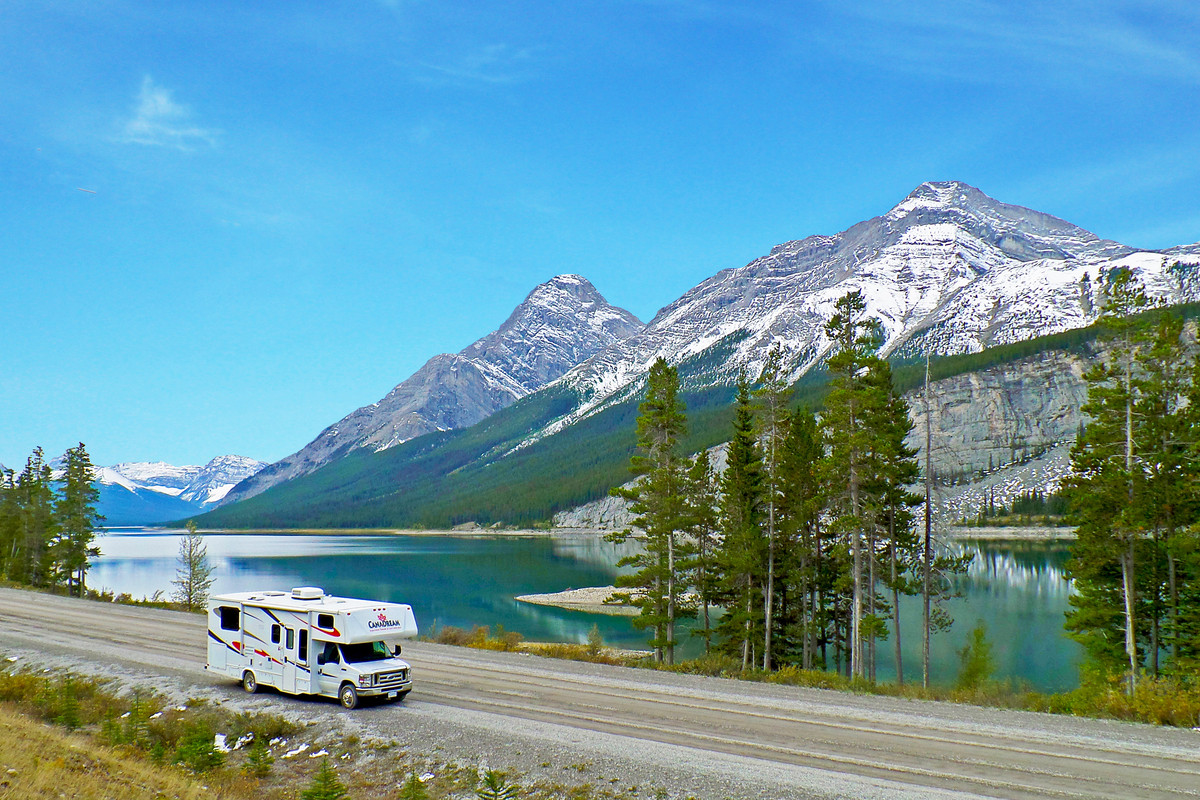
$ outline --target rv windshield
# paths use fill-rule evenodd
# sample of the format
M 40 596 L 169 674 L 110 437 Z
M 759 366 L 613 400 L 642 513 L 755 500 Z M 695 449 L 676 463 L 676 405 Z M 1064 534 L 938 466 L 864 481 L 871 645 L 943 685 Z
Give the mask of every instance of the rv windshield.
M 344 660 L 349 663 L 360 663 L 387 659 L 391 657 L 391 651 L 385 643 L 381 641 L 352 644 L 342 644 L 341 648 Z

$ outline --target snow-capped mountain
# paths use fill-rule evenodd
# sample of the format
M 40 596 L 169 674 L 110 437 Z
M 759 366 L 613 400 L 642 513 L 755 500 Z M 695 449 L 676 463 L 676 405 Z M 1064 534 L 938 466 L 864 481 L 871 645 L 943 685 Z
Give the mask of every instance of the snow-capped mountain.
M 640 331 L 643 325 L 632 313 L 610 305 L 589 281 L 567 273 L 537 286 L 497 330 L 454 354 L 438 354 L 378 402 L 358 409 L 322 432 L 303 449 L 254 475 L 229 493 L 228 502 L 253 496 L 272 486 L 311 472 L 354 449 L 367 448 L 380 451 L 427 433 L 470 426 L 554 380 L 576 364 Z
M 234 485 L 264 468 L 268 464 L 251 458 L 235 455 L 226 455 L 214 458 L 202 466 L 176 466 L 161 462 L 131 462 L 117 464 L 104 469 L 98 479 L 102 482 L 128 484 L 178 498 L 203 506 L 212 504 L 222 499 Z
M 582 406 L 539 434 L 553 433 L 638 388 L 653 361 L 660 356 L 675 364 L 704 362 L 704 355 L 722 350 L 701 375 L 692 375 L 693 385 L 731 382 L 740 368 L 757 376 L 769 347 L 783 344 L 795 378 L 819 362 L 829 346 L 823 330 L 837 300 L 853 289 L 863 293 L 867 314 L 882 321 L 886 354 L 955 354 L 1083 326 L 1095 320 L 1103 303 L 1103 276 L 1116 267 L 1132 268 L 1153 296 L 1171 302 L 1200 299 L 1200 245 L 1161 251 L 1141 251 L 1101 238 L 1054 216 L 997 201 L 961 182 L 924 183 L 890 211 L 833 236 L 815 236 L 782 244 L 746 266 L 717 273 L 662 310 L 639 334 L 612 346 L 565 374 L 558 382 L 578 391 Z

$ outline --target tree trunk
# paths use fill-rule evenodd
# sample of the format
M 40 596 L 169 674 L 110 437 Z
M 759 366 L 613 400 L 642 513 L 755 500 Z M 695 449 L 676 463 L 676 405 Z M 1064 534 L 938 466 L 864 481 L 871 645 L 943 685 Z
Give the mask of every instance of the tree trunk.
M 1136 689 L 1138 664 L 1136 644 L 1134 597 L 1135 591 L 1134 582 L 1134 543 L 1131 537 L 1128 550 L 1122 559 L 1122 570 L 1124 594 L 1125 620 L 1125 647 L 1129 662 L 1130 671 L 1128 681 L 1128 689 L 1131 694 Z
M 931 533 L 931 412 L 929 370 L 929 355 L 927 351 L 924 389 L 925 413 L 925 470 L 924 543 L 922 576 L 923 580 L 923 687 L 928 689 L 930 674 L 931 599 L 931 568 L 932 556 Z
M 666 662 L 669 666 L 674 664 L 675 618 L 675 540 L 674 531 L 670 531 L 667 538 L 668 550 L 668 571 L 666 641 Z
M 897 562 L 894 525 L 894 511 L 889 518 L 889 523 L 891 540 L 890 544 L 891 580 L 893 607 L 894 644 L 897 682 L 898 686 L 904 684 L 901 641 L 899 596 L 897 572 Z

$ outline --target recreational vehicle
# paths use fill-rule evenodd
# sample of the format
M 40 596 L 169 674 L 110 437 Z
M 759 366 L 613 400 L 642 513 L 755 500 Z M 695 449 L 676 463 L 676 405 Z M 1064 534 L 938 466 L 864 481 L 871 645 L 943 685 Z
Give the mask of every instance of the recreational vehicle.
M 362 697 L 404 698 L 412 688 L 411 666 L 400 658 L 400 639 L 416 637 L 418 630 L 410 605 L 329 596 L 317 587 L 298 587 L 289 592 L 267 591 L 215 595 L 208 602 L 208 641 L 206 669 L 240 681 L 246 691 L 253 694 L 261 684 L 287 693 L 320 695 L 337 699 L 347 710 L 356 707 Z

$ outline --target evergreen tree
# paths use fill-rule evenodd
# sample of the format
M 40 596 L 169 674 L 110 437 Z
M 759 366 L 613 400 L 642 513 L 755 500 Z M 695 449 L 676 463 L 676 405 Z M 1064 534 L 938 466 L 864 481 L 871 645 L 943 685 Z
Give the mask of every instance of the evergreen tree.
M 1141 658 L 1138 642 L 1137 556 L 1144 527 L 1143 509 L 1135 501 L 1146 478 L 1136 460 L 1135 409 L 1141 401 L 1138 382 L 1139 355 L 1147 344 L 1143 320 L 1134 316 L 1149 304 L 1141 285 L 1128 269 L 1109 271 L 1102 314 L 1110 332 L 1108 355 L 1083 375 L 1088 385 L 1088 401 L 1082 409 L 1090 421 L 1071 453 L 1072 473 L 1066 482 L 1068 498 L 1078 523 L 1077 538 L 1067 570 L 1079 592 L 1071 598 L 1067 626 L 1071 636 L 1082 642 L 1095 662 L 1113 668 L 1123 663 L 1130 692 L 1135 688 Z M 1114 573 L 1119 573 L 1119 585 L 1113 586 Z
M 95 510 L 100 494 L 93 482 L 93 468 L 83 442 L 76 447 L 68 449 L 65 455 L 65 471 L 55 509 L 58 525 L 58 534 L 52 548 L 55 573 L 60 583 L 64 583 L 71 594 L 83 597 L 86 589 L 85 579 L 90 560 L 99 555 L 99 550 L 92 545 L 96 529 L 105 519 Z
M 916 594 L 921 590 L 916 580 L 910 579 L 910 573 L 920 567 L 922 556 L 921 542 L 913 525 L 913 508 L 922 503 L 922 497 L 906 488 L 917 482 L 920 472 L 916 449 L 907 446 L 906 439 L 914 427 L 907 402 L 893 389 L 890 365 L 885 361 L 879 361 L 872 373 L 880 391 L 886 393 L 887 398 L 874 424 L 878 435 L 875 455 L 881 514 L 877 524 L 882 542 L 879 548 L 887 557 L 887 576 L 881 581 L 890 593 L 894 647 L 898 683 L 903 683 L 903 664 L 901 642 L 900 594 Z M 872 679 L 874 671 L 874 653 L 871 662 Z
M 762 585 L 764 616 L 763 625 L 764 637 L 762 663 L 764 670 L 772 670 L 772 636 L 775 626 L 776 580 L 776 561 L 778 508 L 782 486 L 782 471 L 781 464 L 789 420 L 788 405 L 791 393 L 783 368 L 783 355 L 780 347 L 776 345 L 770 349 L 759 379 L 759 387 L 754 391 L 757 440 L 761 456 L 762 498 L 766 543 L 765 578 Z
M 825 611 L 825 602 L 831 588 L 829 560 L 822 534 L 821 519 L 824 503 L 820 481 L 820 466 L 824 456 L 816 419 L 812 412 L 804 407 L 791 415 L 780 461 L 781 474 L 779 506 L 781 545 L 784 560 L 781 566 L 792 601 L 784 611 L 784 627 L 788 632 L 787 648 L 799 651 L 799 662 L 803 669 L 813 669 L 816 665 L 817 648 L 824 639 L 824 628 L 828 621 Z
M 190 519 L 186 525 L 186 535 L 180 540 L 177 571 L 177 578 L 172 583 L 176 588 L 173 594 L 174 601 L 189 611 L 203 609 L 207 602 L 210 588 L 215 579 L 212 577 L 213 569 L 208 560 L 206 546 L 194 523 Z
M 302 800 L 345 800 L 349 796 L 346 788 L 340 781 L 327 756 L 322 761 L 321 766 L 306 789 L 301 794 Z
M 764 552 L 761 530 L 761 461 L 754 433 L 754 424 L 749 383 L 743 373 L 739 378 L 734 414 L 733 431 L 727 454 L 727 466 L 721 478 L 720 524 L 722 539 L 717 554 L 719 577 L 716 587 L 716 598 L 726 611 L 716 627 L 725 651 L 740 652 L 743 670 L 754 664 L 753 649 L 759 617 L 755 610 L 756 587 L 761 586 L 760 573 Z
M 681 577 L 688 555 L 681 547 L 679 533 L 687 524 L 684 460 L 678 453 L 678 443 L 685 430 L 686 420 L 682 403 L 678 397 L 678 373 L 661 357 L 652 366 L 647 379 L 646 399 L 639 405 L 637 452 L 631 459 L 631 471 L 642 477 L 632 488 L 614 488 L 613 494 L 632 500 L 631 511 L 638 515 L 633 522 L 643 544 L 643 552 L 622 559 L 618 566 L 636 566 L 635 574 L 618 576 L 617 587 L 638 589 L 638 593 L 617 593 L 619 597 L 639 607 L 641 613 L 633 620 L 636 627 L 654 629 L 652 644 L 657 662 L 674 663 L 675 621 L 693 612 L 681 602 L 686 586 Z M 635 534 L 631 528 L 608 537 L 620 543 Z
M 830 486 L 831 530 L 846 538 L 852 559 L 849 638 L 850 672 L 853 677 L 867 678 L 863 626 L 868 588 L 864 573 L 866 546 L 864 541 L 872 511 L 865 488 L 872 479 L 871 453 L 878 448 L 877 433 L 874 427 L 888 398 L 876 380 L 871 380 L 871 372 L 879 368 L 880 360 L 876 354 L 881 340 L 877 320 L 865 317 L 865 303 L 860 292 L 852 292 L 837 301 L 835 314 L 826 326 L 826 334 L 834 346 L 826 364 L 830 373 L 830 390 L 821 424 L 828 451 L 826 483 Z
M 716 477 L 707 451 L 697 454 L 692 460 L 686 475 L 687 531 L 693 539 L 695 547 L 694 557 L 689 566 L 698 601 L 702 627 L 693 634 L 704 637 L 706 654 L 711 649 L 712 629 L 710 617 L 710 607 L 715 590 L 716 580 L 715 550 L 719 519 Z
M 10 556 L 9 575 L 14 581 L 34 586 L 46 585 L 50 577 L 51 558 L 50 545 L 57 533 L 57 523 L 54 512 L 54 498 L 51 469 L 44 459 L 42 448 L 37 447 L 28 459 L 25 468 L 16 480 L 16 494 L 19 511 L 17 535 Z
M 16 576 L 12 569 L 15 564 L 22 540 L 22 530 L 21 509 L 14 474 L 11 470 L 0 469 L 0 578 L 6 578 L 16 581 Z

